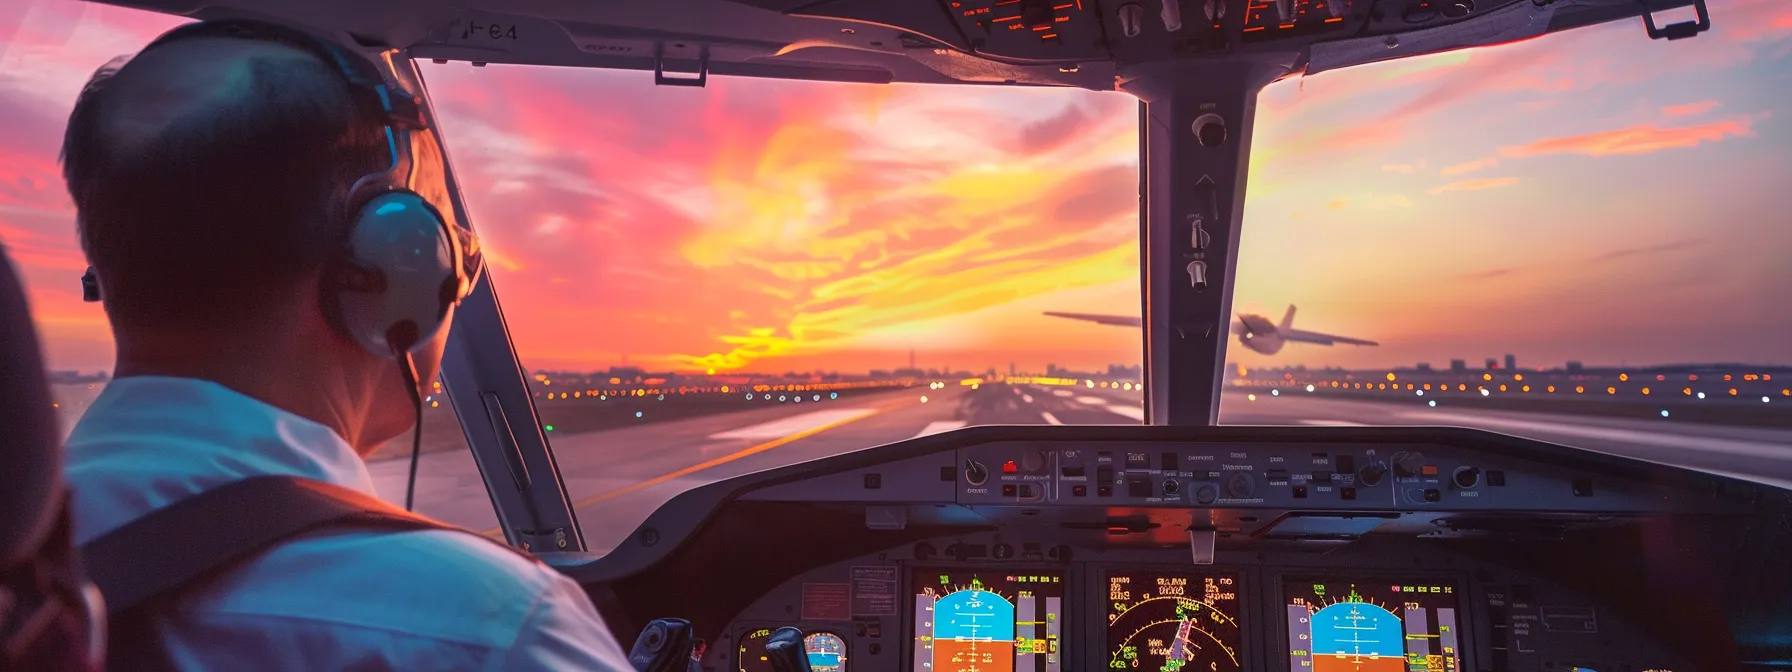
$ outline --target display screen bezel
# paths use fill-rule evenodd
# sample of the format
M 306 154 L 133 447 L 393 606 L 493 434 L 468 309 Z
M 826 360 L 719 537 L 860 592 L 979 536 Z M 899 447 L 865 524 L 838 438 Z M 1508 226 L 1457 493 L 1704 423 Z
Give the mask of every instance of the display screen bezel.
M 1471 595 L 1465 576 L 1459 573 L 1421 570 L 1408 572 L 1375 569 L 1358 571 L 1317 571 L 1304 569 L 1277 572 L 1265 583 L 1266 603 L 1273 608 L 1275 641 L 1267 650 L 1274 655 L 1263 669 L 1308 672 L 1294 669 L 1289 665 L 1292 649 L 1289 643 L 1290 632 L 1286 611 L 1290 598 L 1288 583 L 1293 581 L 1331 583 L 1342 582 L 1390 581 L 1400 583 L 1449 584 L 1457 597 L 1458 672 L 1476 669 L 1475 626 Z
M 1060 576 L 1062 588 L 1060 592 L 1059 661 L 1060 670 L 1067 672 L 1077 669 L 1078 651 L 1076 633 L 1078 622 L 1077 596 L 1083 594 L 1072 565 L 1028 563 L 960 563 L 916 562 L 905 565 L 902 578 L 905 601 L 900 610 L 903 638 L 902 642 L 901 670 L 920 672 L 917 667 L 919 661 L 915 659 L 915 639 L 919 625 L 914 613 L 913 597 L 918 594 L 917 578 L 923 572 L 956 573 L 960 572 L 1045 573 Z

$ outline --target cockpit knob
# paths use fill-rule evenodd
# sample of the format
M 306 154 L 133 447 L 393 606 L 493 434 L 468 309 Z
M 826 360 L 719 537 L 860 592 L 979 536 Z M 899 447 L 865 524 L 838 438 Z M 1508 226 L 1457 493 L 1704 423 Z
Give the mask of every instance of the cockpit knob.
M 1325 0 L 1325 6 L 1329 14 L 1333 18 L 1339 18 L 1345 15 L 1348 8 L 1345 0 Z
M 1195 494 L 1195 499 L 1197 503 L 1202 505 L 1211 504 L 1216 500 L 1218 492 L 1217 488 L 1210 484 L 1203 484 L 1198 487 Z
M 1379 484 L 1387 474 L 1388 468 L 1387 464 L 1379 460 L 1374 460 L 1365 465 L 1359 472 L 1358 477 L 1359 482 L 1365 486 L 1374 486 Z
M 1225 489 L 1228 497 L 1236 499 L 1250 498 L 1254 494 L 1255 480 L 1252 473 L 1240 471 L 1231 473 L 1225 483 Z
M 964 475 L 967 482 L 971 485 L 976 486 L 984 484 L 987 481 L 989 474 L 986 467 L 979 462 L 972 460 L 967 460 L 964 466 Z
M 1034 472 L 1044 468 L 1046 461 L 1046 457 L 1044 452 L 1039 450 L 1032 450 L 1023 455 L 1021 461 L 1021 466 L 1023 470 L 1030 472 Z
M 766 645 L 767 658 L 775 672 L 812 672 L 804 644 L 804 633 L 799 629 L 787 626 L 777 629 L 769 638 Z
M 1416 452 L 1400 452 L 1393 456 L 1395 475 L 1402 478 L 1406 478 L 1418 476 L 1424 464 L 1424 457 L 1422 453 Z
M 1471 489 L 1475 487 L 1479 484 L 1481 477 L 1481 468 L 1470 466 L 1465 466 L 1455 470 L 1452 477 L 1454 483 L 1459 487 L 1463 489 Z

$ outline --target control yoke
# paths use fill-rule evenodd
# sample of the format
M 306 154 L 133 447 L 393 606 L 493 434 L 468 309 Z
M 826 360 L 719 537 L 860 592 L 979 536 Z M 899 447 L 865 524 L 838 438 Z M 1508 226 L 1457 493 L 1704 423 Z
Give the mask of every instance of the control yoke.
M 804 644 L 804 633 L 798 628 L 786 626 L 779 629 L 772 634 L 767 642 L 766 649 L 775 672 L 812 672 L 807 656 Z
M 637 672 L 696 672 L 700 670 L 697 660 L 696 643 L 690 622 L 682 619 L 664 618 L 652 621 L 640 634 L 629 652 L 629 661 Z

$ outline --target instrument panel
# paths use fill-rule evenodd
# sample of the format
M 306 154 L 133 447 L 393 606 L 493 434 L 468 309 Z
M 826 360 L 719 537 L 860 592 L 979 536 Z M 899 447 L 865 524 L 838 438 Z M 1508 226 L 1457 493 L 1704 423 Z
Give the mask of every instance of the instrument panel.
M 1542 579 L 1480 567 L 1439 568 L 1438 558 L 1418 558 L 1416 571 L 1367 566 L 1360 558 L 1331 563 L 1319 558 L 1287 559 L 1285 566 L 1253 567 L 1243 558 L 1211 566 L 1172 565 L 1143 556 L 1120 562 L 1074 562 L 1066 566 L 953 565 L 866 557 L 803 576 L 766 596 L 750 610 L 756 617 L 782 612 L 813 597 L 813 585 L 877 566 L 895 567 L 907 582 L 899 589 L 907 598 L 899 614 L 840 613 L 837 620 L 800 620 L 813 670 L 820 672 L 1071 672 L 1094 670 L 1153 672 L 1457 672 L 1517 669 L 1690 669 L 1621 616 L 1604 612 L 1594 601 Z M 761 652 L 771 628 L 748 624 L 728 630 L 741 638 L 738 646 L 705 657 L 706 670 L 771 671 Z M 857 585 L 861 589 L 883 591 L 886 587 Z
M 1614 540 L 1668 524 L 1699 530 L 1752 515 L 1748 496 L 1709 482 L 1638 470 L 1606 456 L 1557 454 L 1514 439 L 1494 439 L 1458 430 L 1383 430 L 1349 433 L 1350 440 L 1304 441 L 1305 430 L 1213 430 L 1210 440 L 1120 440 L 1111 435 L 1042 440 L 1015 429 L 994 429 L 943 450 L 915 450 L 755 476 L 761 483 L 738 492 L 732 502 L 780 521 L 800 510 L 836 521 L 828 542 L 839 545 L 847 528 L 864 530 L 864 543 L 783 580 L 717 630 L 727 645 L 710 648 L 705 669 L 763 671 L 762 640 L 779 624 L 802 628 L 815 670 L 897 672 L 1076 672 L 1097 670 L 1167 672 L 1460 672 L 1514 669 L 1691 669 L 1642 621 L 1613 610 L 1612 597 L 1538 568 L 1564 566 L 1600 533 Z M 1582 567 L 1589 577 L 1611 570 Z

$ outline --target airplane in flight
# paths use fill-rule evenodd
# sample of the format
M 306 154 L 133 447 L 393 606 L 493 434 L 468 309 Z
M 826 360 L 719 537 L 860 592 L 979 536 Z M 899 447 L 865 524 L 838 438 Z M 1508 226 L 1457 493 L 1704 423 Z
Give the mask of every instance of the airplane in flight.
M 1261 354 L 1272 355 L 1280 351 L 1287 343 L 1294 342 L 1330 346 L 1338 343 L 1363 346 L 1378 346 L 1378 342 L 1294 329 L 1292 325 L 1296 310 L 1295 305 L 1290 305 L 1279 325 L 1271 323 L 1265 316 L 1251 314 L 1240 314 L 1231 329 L 1245 347 Z M 1118 326 L 1141 327 L 1142 322 L 1140 317 L 1056 312 L 1047 311 L 1045 315 Z

